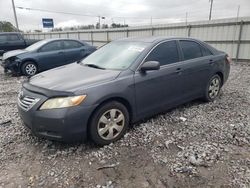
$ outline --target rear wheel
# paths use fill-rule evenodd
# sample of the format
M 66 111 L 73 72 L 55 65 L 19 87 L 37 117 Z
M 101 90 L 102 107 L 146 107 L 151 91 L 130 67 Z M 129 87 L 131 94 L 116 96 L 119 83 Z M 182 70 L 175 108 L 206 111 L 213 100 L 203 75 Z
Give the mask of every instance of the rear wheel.
M 101 145 L 106 145 L 118 140 L 124 135 L 128 127 L 129 123 L 129 114 L 127 108 L 122 104 L 118 102 L 114 101 L 113 101 L 103 105 L 99 108 L 97 110 L 94 114 L 91 120 L 89 130 L 90 128 L 90 132 L 91 138 L 96 144 Z
M 205 97 L 204 96 L 205 101 L 210 102 L 215 100 L 219 94 L 222 84 L 221 79 L 221 77 L 217 74 L 212 77 L 211 78 L 208 83 L 207 86 L 206 90 Z
M 21 70 L 22 68 L 22 73 L 27 76 L 31 76 L 35 75 L 38 71 L 37 65 L 33 62 L 26 62 L 22 65 Z

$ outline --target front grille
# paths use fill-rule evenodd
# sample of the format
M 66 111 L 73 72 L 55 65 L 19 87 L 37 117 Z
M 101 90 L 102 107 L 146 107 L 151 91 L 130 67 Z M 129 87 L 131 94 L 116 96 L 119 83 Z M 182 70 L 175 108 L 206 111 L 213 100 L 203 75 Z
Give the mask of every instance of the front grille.
M 40 99 L 28 96 L 24 96 L 24 97 L 20 95 L 18 97 L 18 104 L 23 110 L 27 111 L 33 107 Z

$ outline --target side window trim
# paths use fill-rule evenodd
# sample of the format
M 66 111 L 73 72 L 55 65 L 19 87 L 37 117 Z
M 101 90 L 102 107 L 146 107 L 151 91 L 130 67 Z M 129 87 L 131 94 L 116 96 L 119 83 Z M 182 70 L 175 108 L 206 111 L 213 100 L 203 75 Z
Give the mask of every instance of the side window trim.
M 11 34 L 7 34 L 7 40 L 12 41 L 17 41 L 21 40 L 18 34 L 17 34 L 9 33 Z M 16 40 L 10 40 L 12 36 L 14 36 L 18 39 Z
M 214 54 L 211 50 L 201 43 L 200 42 L 200 46 L 209 52 L 210 52 L 210 53 L 209 57 L 210 55 L 214 55 Z M 203 57 L 207 57 L 208 56 L 204 56 L 203 51 L 202 52 Z
M 64 40 L 62 41 L 63 43 L 63 50 L 77 49 L 83 47 L 83 44 L 75 40 Z M 74 42 L 78 44 L 80 46 L 78 47 L 70 48 L 66 48 L 65 46 L 65 42 L 68 42 L 66 41 Z
M 182 59 L 183 57 L 182 61 L 190 61 L 188 60 L 203 58 L 204 57 L 203 54 L 201 47 L 201 44 L 199 42 L 192 40 L 185 39 L 182 39 L 178 40 L 178 41 L 182 55 Z M 199 46 L 200 52 L 202 56 L 190 59 L 185 60 L 185 59 L 182 47 L 180 43 L 182 41 L 184 41 L 193 42 L 197 44 Z
M 42 48 L 47 45 L 53 42 L 58 42 L 59 41 L 60 42 L 60 46 L 63 48 L 59 50 L 54 50 L 51 52 L 56 51 L 64 50 L 62 42 L 63 41 L 57 40 L 54 41 L 51 41 L 46 44 L 45 44 L 38 49 L 37 51 L 40 52 L 49 52 L 47 51 L 41 51 Z
M 145 61 L 151 52 L 158 46 L 163 43 L 173 41 L 176 43 L 177 51 L 179 59 L 179 61 L 174 63 L 163 65 L 159 66 L 163 68 L 164 67 L 178 63 L 182 61 L 181 58 L 180 53 L 179 49 L 180 50 L 178 46 L 178 43 L 176 39 L 168 39 L 163 41 L 162 41 L 158 43 L 150 49 L 150 50 L 143 59 L 139 65 L 136 69 L 135 72 L 139 72 L 139 70 L 143 63 L 145 63 Z

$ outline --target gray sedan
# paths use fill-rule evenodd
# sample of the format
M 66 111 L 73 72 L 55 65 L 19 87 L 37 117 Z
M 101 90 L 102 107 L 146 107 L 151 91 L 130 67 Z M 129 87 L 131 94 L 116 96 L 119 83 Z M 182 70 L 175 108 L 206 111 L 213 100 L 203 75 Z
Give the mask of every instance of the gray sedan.
M 226 53 L 219 51 L 207 44 L 198 40 L 187 38 L 176 38 L 154 37 L 152 38 L 140 38 L 124 39 L 109 43 L 86 58 L 78 64 L 72 64 L 45 72 L 32 77 L 29 81 L 24 83 L 18 98 L 18 108 L 21 118 L 26 126 L 30 128 L 35 135 L 55 140 L 72 141 L 90 138 L 97 144 L 102 145 L 108 144 L 117 140 L 123 136 L 130 124 L 197 98 L 202 98 L 206 101 L 214 101 L 218 95 L 221 88 L 226 81 L 229 75 L 230 65 L 230 59 Z

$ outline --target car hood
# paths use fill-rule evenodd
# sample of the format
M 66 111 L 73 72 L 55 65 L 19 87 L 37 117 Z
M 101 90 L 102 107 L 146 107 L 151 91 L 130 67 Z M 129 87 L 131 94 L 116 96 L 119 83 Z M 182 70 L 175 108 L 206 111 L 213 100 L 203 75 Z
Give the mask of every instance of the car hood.
M 3 54 L 3 60 L 5 60 L 12 57 L 22 54 L 29 52 L 26 50 L 12 50 L 14 51 L 9 51 Z
M 59 91 L 64 91 L 73 92 L 86 88 L 102 83 L 113 80 L 114 79 L 119 75 L 120 71 L 110 70 L 103 70 L 85 66 L 81 64 L 75 63 L 73 63 L 68 65 L 59 67 L 36 75 L 30 78 L 29 81 L 30 84 L 36 86 L 47 89 Z

